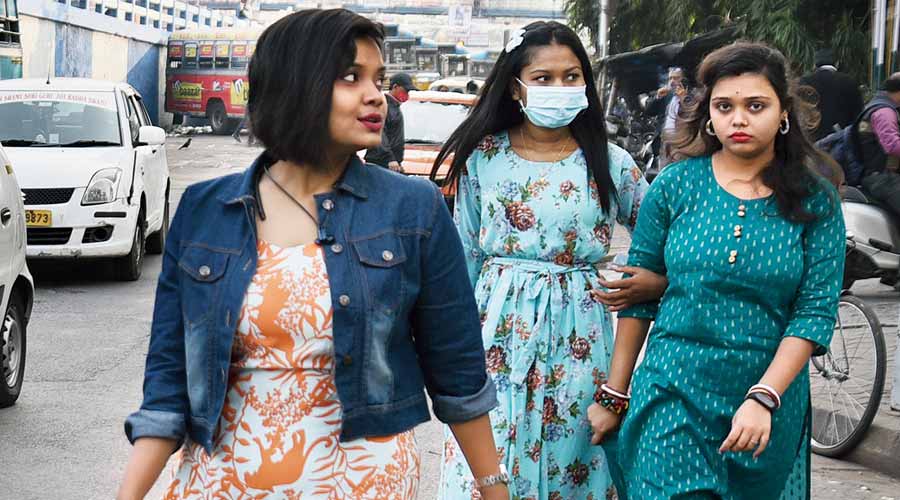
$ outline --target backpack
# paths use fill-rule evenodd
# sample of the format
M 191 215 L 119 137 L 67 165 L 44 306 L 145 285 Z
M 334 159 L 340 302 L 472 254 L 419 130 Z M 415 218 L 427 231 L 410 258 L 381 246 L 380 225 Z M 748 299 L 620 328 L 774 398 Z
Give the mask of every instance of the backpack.
M 840 165 L 844 173 L 846 183 L 851 186 L 857 186 L 861 184 L 864 171 L 864 164 L 859 153 L 858 141 L 856 131 L 858 120 L 854 123 L 830 134 L 815 143 L 818 148 L 830 156 Z
M 865 168 L 864 160 L 859 144 L 858 125 L 865 117 L 880 108 L 888 106 L 881 102 L 875 102 L 867 105 L 854 121 L 853 123 L 824 137 L 815 143 L 818 148 L 830 156 L 842 167 L 847 185 L 857 186 L 861 184 Z

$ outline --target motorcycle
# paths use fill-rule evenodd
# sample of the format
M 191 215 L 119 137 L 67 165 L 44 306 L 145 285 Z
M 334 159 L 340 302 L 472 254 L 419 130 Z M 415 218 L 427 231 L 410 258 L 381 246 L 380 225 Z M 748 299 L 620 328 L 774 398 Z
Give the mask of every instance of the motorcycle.
M 846 256 L 843 289 L 849 289 L 857 279 L 880 278 L 882 283 L 897 288 L 900 281 L 900 236 L 894 216 L 878 204 L 858 188 L 847 186 L 842 197 L 842 207 L 849 248 Z
M 610 141 L 623 147 L 632 157 L 644 173 L 648 181 L 652 180 L 659 171 L 659 160 L 658 156 L 660 139 L 658 132 L 659 116 L 650 116 L 645 111 L 643 97 L 654 94 L 665 80 L 669 68 L 675 66 L 682 68 L 686 74 L 692 75 L 706 54 L 739 38 L 744 28 L 742 24 L 730 24 L 683 42 L 657 44 L 635 51 L 608 56 L 599 61 L 600 75 L 599 89 L 603 95 L 607 117 L 607 128 Z
M 612 113 L 606 116 L 606 125 L 609 141 L 625 149 L 634 160 L 649 182 L 658 172 L 658 159 L 656 155 L 655 142 L 658 136 L 655 117 L 636 114 L 628 114 L 621 116 Z

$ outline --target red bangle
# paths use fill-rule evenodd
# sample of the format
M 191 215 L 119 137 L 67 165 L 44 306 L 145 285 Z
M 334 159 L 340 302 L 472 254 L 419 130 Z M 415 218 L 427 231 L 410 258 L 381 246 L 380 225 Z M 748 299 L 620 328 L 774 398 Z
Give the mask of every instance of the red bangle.
M 626 412 L 630 405 L 629 400 L 612 393 L 610 391 L 604 384 L 595 392 L 594 399 L 599 405 L 617 415 L 621 415 Z

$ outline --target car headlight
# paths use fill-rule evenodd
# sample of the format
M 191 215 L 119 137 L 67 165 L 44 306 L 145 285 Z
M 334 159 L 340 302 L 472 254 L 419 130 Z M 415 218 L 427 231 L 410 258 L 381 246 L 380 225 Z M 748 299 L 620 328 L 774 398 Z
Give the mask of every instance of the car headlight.
M 121 170 L 118 168 L 108 168 L 96 172 L 89 183 L 82 200 L 81 205 L 92 205 L 113 202 L 116 198 L 116 194 L 121 176 Z

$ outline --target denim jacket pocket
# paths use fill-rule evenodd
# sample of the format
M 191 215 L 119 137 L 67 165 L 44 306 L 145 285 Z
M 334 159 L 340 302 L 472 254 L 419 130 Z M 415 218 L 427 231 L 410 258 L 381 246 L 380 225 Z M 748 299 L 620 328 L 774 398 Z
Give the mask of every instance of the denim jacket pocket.
M 395 232 L 388 232 L 371 237 L 356 240 L 352 242 L 362 265 L 366 291 L 371 305 L 377 308 L 387 308 L 387 313 L 393 313 L 402 302 L 404 293 L 403 272 L 403 265 L 407 260 L 407 255 L 402 241 L 403 237 Z
M 212 249 L 207 247 L 187 244 L 182 250 L 182 254 L 178 264 L 179 268 L 188 279 L 182 279 L 182 292 L 181 296 L 184 319 L 188 325 L 193 325 L 203 322 L 217 304 L 221 279 L 227 268 L 230 254 L 222 251 Z

